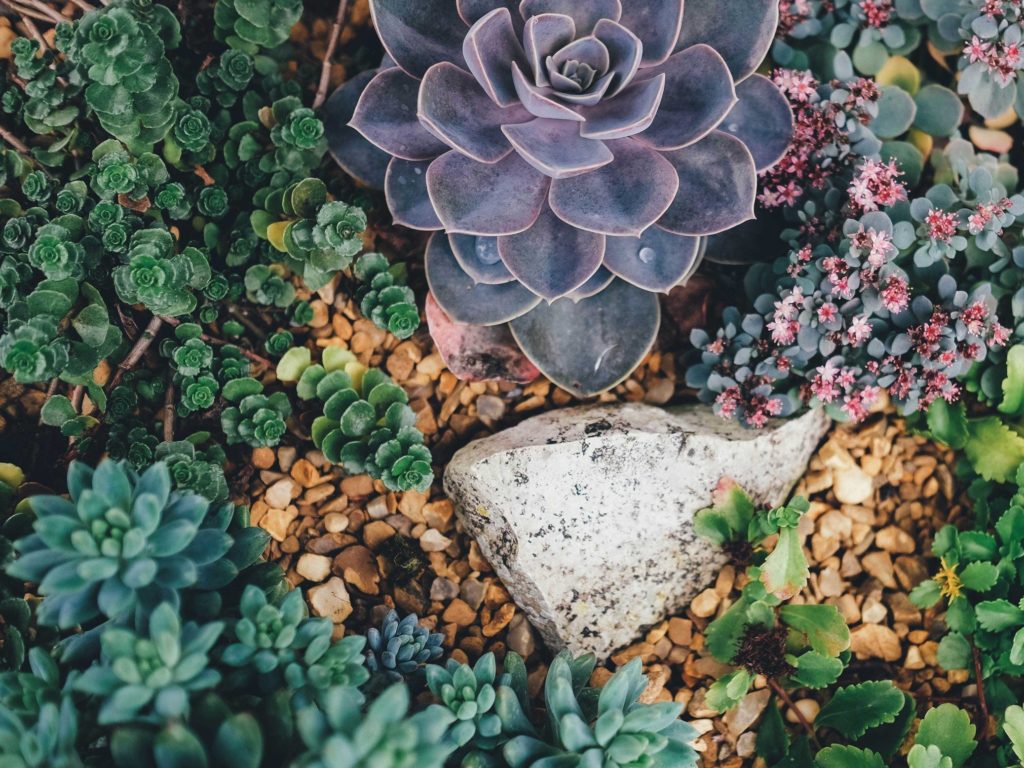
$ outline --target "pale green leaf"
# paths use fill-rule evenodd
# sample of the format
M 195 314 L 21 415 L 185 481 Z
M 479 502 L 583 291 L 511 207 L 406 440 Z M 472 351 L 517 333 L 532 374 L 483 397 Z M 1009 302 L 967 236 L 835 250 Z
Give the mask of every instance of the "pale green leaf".
M 942 753 L 951 759 L 953 768 L 958 768 L 963 765 L 975 750 L 977 743 L 974 739 L 976 729 L 967 713 L 953 705 L 946 703 L 929 710 L 921 722 L 915 743 L 927 746 L 936 745 Z
M 850 635 L 848 626 L 836 607 L 831 605 L 785 605 L 780 610 L 781 619 L 789 628 L 805 636 L 809 647 L 825 656 L 834 657 L 850 647 Z

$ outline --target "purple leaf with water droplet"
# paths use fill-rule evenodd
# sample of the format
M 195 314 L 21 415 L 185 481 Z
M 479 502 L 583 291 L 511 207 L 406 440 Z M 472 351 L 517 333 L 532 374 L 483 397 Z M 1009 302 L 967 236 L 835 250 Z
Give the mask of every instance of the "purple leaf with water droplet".
M 553 383 L 580 397 L 587 397 L 609 389 L 624 380 L 647 355 L 655 340 L 660 322 L 660 307 L 656 295 L 630 285 L 620 280 L 614 280 L 609 287 L 596 296 L 575 302 L 567 298 L 548 304 L 542 303 L 533 310 L 510 323 L 513 334 L 525 354 Z

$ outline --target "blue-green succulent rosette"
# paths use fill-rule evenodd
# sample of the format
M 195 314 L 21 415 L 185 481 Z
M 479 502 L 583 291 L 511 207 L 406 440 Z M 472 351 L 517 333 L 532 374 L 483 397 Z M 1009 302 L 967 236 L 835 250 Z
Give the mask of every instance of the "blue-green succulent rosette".
M 453 322 L 480 326 L 508 325 L 524 353 L 554 382 L 579 395 L 598 393 L 620 383 L 643 359 L 654 342 L 661 316 L 657 295 L 685 282 L 701 261 L 705 239 L 753 218 L 758 173 L 779 161 L 790 143 L 793 121 L 789 105 L 771 81 L 755 73 L 772 43 L 778 21 L 778 0 L 686 0 L 661 0 L 370 0 L 373 19 L 388 55 L 379 70 L 357 76 L 331 97 L 325 118 L 332 154 L 347 172 L 369 186 L 384 190 L 396 224 L 433 233 L 426 251 L 426 271 L 433 298 Z

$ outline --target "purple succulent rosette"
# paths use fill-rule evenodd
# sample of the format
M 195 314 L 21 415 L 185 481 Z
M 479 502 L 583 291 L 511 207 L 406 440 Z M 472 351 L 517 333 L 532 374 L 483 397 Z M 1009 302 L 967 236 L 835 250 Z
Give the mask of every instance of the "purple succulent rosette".
M 526 355 L 555 383 L 579 395 L 590 395 L 620 383 L 641 361 L 652 346 L 661 317 L 657 295 L 685 281 L 700 263 L 705 239 L 753 218 L 758 173 L 777 163 L 788 147 L 794 123 L 788 103 L 771 81 L 754 73 L 769 49 L 778 21 L 778 0 L 684 0 L 665 0 L 370 0 L 374 22 L 388 55 L 379 70 L 356 77 L 331 97 L 326 118 L 333 156 L 346 171 L 369 186 L 383 189 L 397 225 L 433 232 L 425 257 L 430 290 L 442 309 L 456 322 L 489 326 L 507 323 Z

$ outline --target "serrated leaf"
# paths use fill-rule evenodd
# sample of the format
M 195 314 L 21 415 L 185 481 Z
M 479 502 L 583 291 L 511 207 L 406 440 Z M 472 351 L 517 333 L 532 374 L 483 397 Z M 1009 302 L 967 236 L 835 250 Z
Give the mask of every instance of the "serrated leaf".
M 890 758 L 900 750 L 913 724 L 917 714 L 916 700 L 911 695 L 904 693 L 904 706 L 893 722 L 881 725 L 871 729 L 862 737 L 856 741 L 855 746 L 867 748 L 879 753 L 886 759 Z
M 872 751 L 844 745 L 834 745 L 821 750 L 815 757 L 815 767 L 820 768 L 885 768 L 885 764 L 880 755 Z
M 987 631 L 994 632 L 1000 632 L 1024 625 L 1024 611 L 1005 599 L 985 601 L 976 605 L 976 617 L 980 626 Z
M 809 573 L 807 562 L 800 541 L 800 537 L 795 527 L 781 529 L 775 548 L 762 565 L 762 581 L 768 591 L 783 600 L 790 599 L 800 592 L 806 584 Z
M 806 652 L 795 658 L 796 672 L 790 675 L 790 679 L 795 683 L 801 686 L 816 689 L 823 688 L 832 684 L 837 680 L 844 668 L 844 664 L 840 659 L 823 655 L 812 650 Z
M 965 452 L 975 471 L 987 480 L 998 482 L 1008 482 L 1014 475 L 1018 466 L 1024 461 L 1024 439 L 1015 431 L 1010 428 L 996 415 L 980 419 L 972 420 L 968 423 L 968 438 L 964 446 Z
M 966 588 L 978 592 L 986 592 L 994 586 L 998 578 L 999 571 L 993 564 L 986 562 L 974 562 L 968 564 L 960 574 L 961 583 Z
M 946 615 L 946 624 L 951 630 L 965 634 L 972 634 L 975 630 L 977 625 L 974 608 L 968 599 L 962 597 L 952 601 L 948 607 Z
M 830 700 L 819 712 L 814 723 L 816 727 L 829 727 L 851 740 L 859 738 L 872 728 L 894 722 L 904 706 L 904 694 L 889 681 L 871 681 L 838 689 Z
M 929 710 L 921 722 L 916 739 L 916 743 L 927 747 L 933 745 L 938 747 L 942 754 L 950 758 L 954 768 L 962 766 L 975 750 L 977 743 L 974 739 L 976 729 L 967 713 L 953 705 L 946 703 Z
M 721 616 L 709 624 L 705 633 L 705 644 L 715 659 L 723 663 L 731 663 L 735 655 L 748 623 L 747 611 L 752 600 L 745 596 L 739 599 Z
M 850 635 L 848 626 L 836 607 L 831 605 L 785 605 L 780 610 L 780 618 L 789 628 L 806 636 L 808 646 L 824 656 L 834 657 L 850 647 Z
M 928 579 L 919 584 L 910 592 L 909 597 L 910 601 L 917 607 L 925 609 L 932 607 L 941 599 L 941 586 L 933 579 Z

